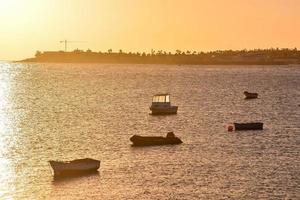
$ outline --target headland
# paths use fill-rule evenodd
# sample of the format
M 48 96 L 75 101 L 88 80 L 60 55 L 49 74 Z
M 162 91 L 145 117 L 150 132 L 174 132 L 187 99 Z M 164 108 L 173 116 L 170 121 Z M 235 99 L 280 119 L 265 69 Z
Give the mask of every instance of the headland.
M 178 50 L 174 53 L 162 51 L 156 51 L 152 50 L 150 53 L 130 52 L 123 52 L 122 50 L 113 53 L 111 49 L 106 52 L 94 52 L 90 50 L 85 51 L 81 50 L 76 50 L 68 52 L 64 51 L 43 51 L 45 52 L 36 51 L 35 57 L 22 60 L 17 62 L 28 62 L 51 63 L 103 63 L 136 64 L 160 64 L 193 65 L 277 65 L 300 64 L 300 51 L 296 49 L 281 48 L 271 49 L 238 50 L 211 51 L 209 52 L 183 51 Z

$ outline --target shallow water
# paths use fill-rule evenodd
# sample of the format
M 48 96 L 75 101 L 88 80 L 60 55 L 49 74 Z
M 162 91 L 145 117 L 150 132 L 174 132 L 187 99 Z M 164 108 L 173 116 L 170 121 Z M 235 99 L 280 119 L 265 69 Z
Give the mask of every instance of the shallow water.
M 300 66 L 178 66 L 156 65 L 34 64 L 0 63 L 0 199 L 300 199 L 300 91 Z M 86 176 L 54 180 L 47 161 L 52 159 L 66 160 L 88 157 L 101 160 L 99 173 Z M 184 141 L 182 145 L 138 148 L 131 147 L 129 139 L 133 134 L 148 135 L 164 135 L 169 131 L 173 131 Z M 149 116 L 149 108 L 153 93 L 170 92 L 172 104 L 179 106 L 178 114 L 167 116 Z M 260 121 L 264 122 L 264 131 L 227 132 L 225 127 L 228 122 Z M 243 100 L 243 90 L 259 93 L 259 99 Z

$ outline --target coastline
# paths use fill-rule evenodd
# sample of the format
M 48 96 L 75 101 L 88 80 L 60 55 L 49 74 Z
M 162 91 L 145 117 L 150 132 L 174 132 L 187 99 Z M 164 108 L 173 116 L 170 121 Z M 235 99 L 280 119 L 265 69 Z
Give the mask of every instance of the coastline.
M 39 63 L 60 64 L 113 64 L 124 65 L 128 64 L 141 65 L 174 65 L 182 66 L 180 65 L 201 66 L 230 66 L 228 65 L 235 66 L 242 66 L 240 65 L 247 66 L 275 66 L 273 65 L 282 66 L 295 66 L 300 67 L 300 63 L 279 62 L 209 62 L 189 63 L 175 63 L 157 62 L 153 63 L 147 62 L 115 62 L 95 61 L 76 61 L 54 60 L 50 61 L 32 60 L 21 60 L 19 61 L 6 61 L 4 62 L 23 63 L 27 64 L 26 63 L 30 64 L 35 63 Z
M 235 51 L 231 50 L 206 52 L 195 52 L 187 51 L 185 52 L 178 50 L 174 53 L 169 52 L 169 53 L 161 51 L 148 53 L 138 53 L 140 52 L 132 53 L 133 52 L 126 53 L 120 50 L 118 53 L 110 51 L 106 52 L 93 52 L 90 50 L 85 51 L 79 50 L 75 50 L 71 52 L 61 51 L 47 51 L 43 52 L 37 51 L 34 57 L 14 62 L 29 63 L 101 63 L 105 64 L 109 63 L 114 64 L 155 64 L 178 65 L 300 65 L 300 51 L 296 49 L 259 49 L 257 50 L 239 50 Z

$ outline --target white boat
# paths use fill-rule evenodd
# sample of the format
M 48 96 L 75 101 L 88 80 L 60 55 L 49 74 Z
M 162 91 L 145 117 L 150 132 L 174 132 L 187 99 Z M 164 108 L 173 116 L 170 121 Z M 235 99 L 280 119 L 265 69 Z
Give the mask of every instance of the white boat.
M 89 158 L 86 158 L 82 159 L 78 159 L 70 161 L 52 161 L 54 160 L 49 161 L 50 164 L 54 172 L 54 174 L 55 176 L 76 175 L 90 172 L 97 171 L 100 166 L 100 161 Z
M 154 95 L 152 100 L 152 104 L 150 107 L 150 109 L 153 115 L 166 114 L 176 114 L 178 109 L 178 106 L 171 106 L 170 99 L 170 94 L 158 94 Z

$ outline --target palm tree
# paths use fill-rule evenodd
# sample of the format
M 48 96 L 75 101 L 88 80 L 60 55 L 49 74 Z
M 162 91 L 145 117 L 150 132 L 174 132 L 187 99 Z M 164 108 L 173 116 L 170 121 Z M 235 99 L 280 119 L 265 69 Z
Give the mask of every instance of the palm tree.
M 181 50 L 176 50 L 176 54 L 179 55 L 181 54 Z

